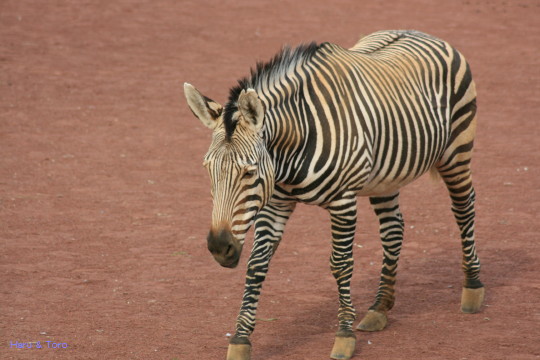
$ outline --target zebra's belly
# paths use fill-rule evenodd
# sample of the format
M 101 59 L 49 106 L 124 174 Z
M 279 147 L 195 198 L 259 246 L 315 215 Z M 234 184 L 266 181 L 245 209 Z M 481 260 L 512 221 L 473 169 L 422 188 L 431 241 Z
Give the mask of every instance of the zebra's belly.
M 377 161 L 363 184 L 353 185 L 355 192 L 358 196 L 379 196 L 396 192 L 401 188 L 414 181 L 433 168 L 440 156 L 440 153 L 434 153 L 435 156 L 424 158 L 419 162 L 413 162 L 411 157 L 408 157 L 406 162 L 408 166 L 402 167 L 395 164 L 392 166 L 385 163 Z
M 276 191 L 279 194 L 278 198 L 282 198 L 286 203 L 292 200 L 314 205 L 321 205 L 326 204 L 344 194 L 353 192 L 358 196 L 381 196 L 393 193 L 423 175 L 423 172 L 416 175 L 412 174 L 392 178 L 374 177 L 370 179 L 369 175 L 371 172 L 368 167 L 360 171 L 359 175 L 356 179 L 361 181 L 348 181 L 342 182 L 343 177 L 336 174 L 327 178 L 331 180 L 327 183 L 322 182 L 320 187 L 310 187 L 311 183 L 294 185 L 294 186 L 282 183 L 277 184 Z M 364 173 L 363 177 L 360 173 Z M 332 185 L 328 187 L 328 183 Z
M 357 196 L 381 196 L 393 193 L 397 191 L 401 188 L 412 182 L 421 176 L 422 174 L 418 176 L 410 176 L 402 178 L 394 179 L 380 180 L 374 179 L 358 189 L 354 189 Z

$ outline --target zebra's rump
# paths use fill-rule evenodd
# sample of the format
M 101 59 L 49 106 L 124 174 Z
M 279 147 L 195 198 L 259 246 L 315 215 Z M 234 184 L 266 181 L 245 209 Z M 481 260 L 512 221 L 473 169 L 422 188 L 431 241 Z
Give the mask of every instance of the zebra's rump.
M 379 31 L 363 37 L 352 47 L 349 50 L 365 54 L 370 54 L 383 49 L 388 48 L 389 45 L 409 39 L 410 40 L 417 41 L 421 39 L 425 39 L 434 42 L 438 42 L 443 45 L 445 42 L 433 36 L 414 30 L 387 30 L 385 31 Z

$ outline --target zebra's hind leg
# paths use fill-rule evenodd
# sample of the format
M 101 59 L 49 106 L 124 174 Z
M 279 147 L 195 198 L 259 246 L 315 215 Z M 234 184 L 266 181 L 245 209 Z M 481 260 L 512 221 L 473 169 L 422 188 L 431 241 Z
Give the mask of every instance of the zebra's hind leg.
M 439 172 L 443 179 L 449 191 L 452 202 L 452 209 L 460 231 L 463 255 L 462 262 L 462 267 L 465 277 L 463 284 L 461 302 L 461 310 L 465 313 L 474 313 L 479 311 L 484 299 L 484 286 L 480 280 L 479 276 L 480 272 L 480 262 L 476 250 L 474 234 L 475 208 L 474 209 L 475 197 L 475 192 L 472 183 L 470 168 L 470 157 L 461 156 L 461 161 L 451 161 L 438 168 Z
M 354 262 L 353 259 L 353 244 L 356 227 L 357 212 L 356 207 L 356 198 L 354 194 L 349 194 L 344 196 L 339 200 L 334 201 L 327 206 L 331 218 L 332 236 L 332 253 L 330 259 L 330 267 L 333 275 L 337 282 L 339 297 L 339 309 L 338 313 L 339 329 L 336 335 L 334 345 L 330 357 L 333 359 L 350 359 L 355 351 L 356 343 L 356 337 L 353 331 L 352 327 L 356 317 L 354 308 L 352 304 L 350 290 L 350 282 L 352 275 Z
M 461 308 L 464 313 L 473 313 L 480 310 L 484 297 L 484 287 L 479 278 L 480 270 L 480 263 L 476 251 L 474 233 L 475 209 L 474 210 L 475 196 L 471 174 L 471 160 L 476 128 L 476 94 L 474 82 L 472 81 L 468 66 L 462 78 L 462 83 L 454 87 L 457 92 L 451 115 L 451 130 L 447 148 L 439 162 L 437 163 L 436 168 L 446 184 L 452 203 L 452 210 L 460 230 L 463 257 L 462 266 L 465 276 L 462 292 Z
M 378 331 L 384 329 L 387 323 L 387 313 L 394 305 L 394 291 L 398 261 L 402 243 L 403 236 L 404 224 L 401 213 L 399 209 L 399 192 L 383 197 L 370 197 L 371 204 L 375 212 L 379 219 L 380 227 L 380 234 L 383 250 L 383 261 L 379 286 L 375 301 L 356 329 L 363 331 Z

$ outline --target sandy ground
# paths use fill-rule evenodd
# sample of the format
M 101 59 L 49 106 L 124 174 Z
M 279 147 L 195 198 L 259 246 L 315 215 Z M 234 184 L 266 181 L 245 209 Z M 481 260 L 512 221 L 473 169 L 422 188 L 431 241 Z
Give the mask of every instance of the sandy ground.
M 461 275 L 459 236 L 444 187 L 423 178 L 402 191 L 402 207 L 406 223 L 406 236 L 398 278 L 397 301 L 385 331 L 359 335 L 355 359 L 540 359 L 539 264 L 540 157 L 539 153 L 540 79 L 538 0 L 496 1 L 276 1 L 53 1 L 1 0 L 0 11 L 0 359 L 225 359 L 228 333 L 232 333 L 242 293 L 247 254 L 235 271 L 218 267 L 206 249 L 205 237 L 210 219 L 209 179 L 200 164 L 210 140 L 210 133 L 190 114 L 182 94 L 182 82 L 189 81 L 217 101 L 225 102 L 229 88 L 258 60 L 267 60 L 285 43 L 294 45 L 313 40 L 352 46 L 361 35 L 384 29 L 419 29 L 447 40 L 463 52 L 471 64 L 479 95 L 479 123 L 473 170 L 477 195 L 477 239 L 488 296 L 480 314 L 468 315 L 459 313 Z M 327 213 L 315 207 L 300 206 L 291 220 L 264 287 L 253 344 L 253 360 L 327 359 L 336 329 L 337 291 L 329 270 L 330 234 Z M 360 315 L 369 307 L 376 292 L 381 254 L 376 220 L 366 201 L 362 201 L 355 253 L 354 300 Z M 33 349 L 17 349 L 11 344 L 33 342 Z

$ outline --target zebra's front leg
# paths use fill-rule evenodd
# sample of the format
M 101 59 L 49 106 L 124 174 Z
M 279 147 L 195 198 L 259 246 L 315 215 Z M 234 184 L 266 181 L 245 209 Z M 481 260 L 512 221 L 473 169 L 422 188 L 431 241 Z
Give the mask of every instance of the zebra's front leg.
M 269 203 L 259 213 L 255 222 L 255 236 L 254 245 L 247 266 L 247 270 L 244 293 L 241 308 L 237 318 L 235 335 L 230 340 L 227 355 L 227 360 L 249 360 L 251 357 L 251 344 L 249 338 L 255 327 L 257 306 L 261 290 L 269 267 L 269 263 L 281 239 L 287 221 L 295 207 L 295 203 L 285 204 L 275 204 Z
M 352 253 L 354 236 L 356 227 L 356 197 L 352 194 L 349 196 L 333 202 L 327 208 L 331 216 L 332 236 L 332 253 L 330 259 L 330 265 L 332 273 L 337 282 L 339 297 L 339 308 L 338 315 L 339 325 L 331 355 L 331 359 L 350 359 L 355 351 L 356 341 L 356 337 L 353 331 L 352 327 L 356 317 L 355 310 L 351 301 L 350 286 L 350 282 L 352 275 L 354 262 Z
M 387 323 L 387 312 L 393 307 L 395 298 L 394 293 L 398 261 L 402 243 L 403 236 L 404 224 L 399 208 L 399 192 L 389 196 L 381 197 L 371 197 L 370 200 L 372 206 L 379 219 L 380 227 L 380 234 L 383 250 L 383 261 L 379 286 L 375 301 L 356 329 L 363 331 L 378 331 L 384 329 Z

